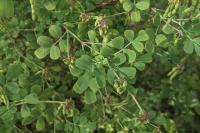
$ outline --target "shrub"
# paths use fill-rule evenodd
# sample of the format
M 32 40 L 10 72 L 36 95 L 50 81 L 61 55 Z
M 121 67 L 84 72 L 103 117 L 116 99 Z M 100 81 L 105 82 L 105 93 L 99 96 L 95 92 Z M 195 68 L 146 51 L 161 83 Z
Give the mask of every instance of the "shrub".
M 113 132 L 120 133 L 143 133 L 162 132 L 172 133 L 176 132 L 187 133 L 199 132 L 200 116 L 199 88 L 200 38 L 200 1 L 198 0 L 124 0 L 31 0 L 27 1 L 17 0 L 0 0 L 0 98 L 0 131 L 7 133 L 15 132 L 19 133 L 40 132 L 48 133 L 51 132 L 82 133 L 101 132 L 109 133 Z

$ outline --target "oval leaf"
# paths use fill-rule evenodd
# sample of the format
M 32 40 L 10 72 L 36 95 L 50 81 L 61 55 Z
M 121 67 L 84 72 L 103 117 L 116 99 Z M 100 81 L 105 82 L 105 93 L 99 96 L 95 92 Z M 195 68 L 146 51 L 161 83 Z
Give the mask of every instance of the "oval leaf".
M 60 55 L 60 50 L 57 46 L 53 45 L 50 50 L 50 57 L 52 60 L 56 60 L 59 59 Z
M 34 53 L 35 54 L 37 58 L 42 59 L 46 57 L 49 53 L 50 49 L 49 51 L 49 48 L 45 48 L 41 47 L 37 49 Z
M 56 25 L 51 25 L 49 28 L 49 32 L 52 37 L 57 38 L 61 37 L 62 35 L 62 31 L 60 27 Z
M 49 47 L 53 44 L 53 40 L 49 37 L 45 36 L 39 36 L 37 39 L 37 43 L 42 47 Z

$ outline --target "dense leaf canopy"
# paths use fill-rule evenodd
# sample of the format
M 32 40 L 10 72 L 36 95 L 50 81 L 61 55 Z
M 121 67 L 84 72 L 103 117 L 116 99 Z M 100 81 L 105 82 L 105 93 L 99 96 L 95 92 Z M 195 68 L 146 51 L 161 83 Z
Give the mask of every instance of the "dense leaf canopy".
M 0 132 L 5 133 L 86 133 L 153 133 L 198 133 L 200 128 L 200 54 L 200 0 L 0 0 Z

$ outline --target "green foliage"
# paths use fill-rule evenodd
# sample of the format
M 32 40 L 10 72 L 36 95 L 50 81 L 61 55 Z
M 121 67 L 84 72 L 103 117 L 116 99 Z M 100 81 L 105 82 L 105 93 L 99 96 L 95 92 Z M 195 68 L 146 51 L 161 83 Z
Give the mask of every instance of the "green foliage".
M 10 17 L 14 15 L 14 5 L 13 0 L 0 0 L 0 17 Z
M 166 133 L 174 133 L 178 132 L 183 133 L 199 133 L 200 125 L 199 119 L 200 115 L 199 81 L 200 55 L 200 2 L 197 0 L 120 0 L 31 0 L 27 1 L 17 0 L 0 0 L 0 131 L 7 133 L 27 133 L 32 132 L 49 133 L 53 132 L 66 133 L 91 133 L 95 132 L 108 133 Z

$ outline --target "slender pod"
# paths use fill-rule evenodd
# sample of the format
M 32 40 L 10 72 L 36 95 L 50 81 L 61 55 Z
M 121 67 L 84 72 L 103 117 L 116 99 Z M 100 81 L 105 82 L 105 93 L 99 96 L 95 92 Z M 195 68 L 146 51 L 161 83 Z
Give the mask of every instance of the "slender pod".
M 35 8 L 35 0 L 30 0 L 31 9 L 32 15 L 32 20 L 35 20 L 36 19 Z

